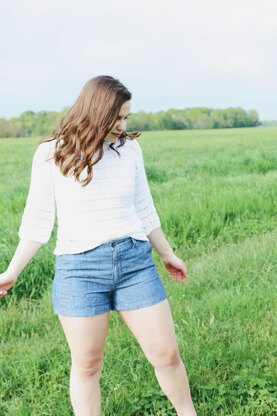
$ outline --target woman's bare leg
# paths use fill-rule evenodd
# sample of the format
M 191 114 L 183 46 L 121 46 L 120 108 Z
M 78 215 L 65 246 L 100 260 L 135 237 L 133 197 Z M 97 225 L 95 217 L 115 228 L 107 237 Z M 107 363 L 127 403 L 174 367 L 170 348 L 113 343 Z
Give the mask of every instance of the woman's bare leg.
M 70 397 L 75 416 L 101 416 L 101 395 L 99 383 L 103 362 L 105 340 L 107 331 L 110 311 L 99 315 L 84 317 L 71 317 L 59 315 L 58 316 L 66 337 L 71 353 L 70 389 Z
M 139 343 L 146 357 L 153 366 L 156 376 L 161 388 L 174 407 L 178 416 L 197 416 L 192 402 L 187 374 L 178 349 L 172 316 L 167 299 L 157 304 L 152 306 L 130 311 L 117 311 Z

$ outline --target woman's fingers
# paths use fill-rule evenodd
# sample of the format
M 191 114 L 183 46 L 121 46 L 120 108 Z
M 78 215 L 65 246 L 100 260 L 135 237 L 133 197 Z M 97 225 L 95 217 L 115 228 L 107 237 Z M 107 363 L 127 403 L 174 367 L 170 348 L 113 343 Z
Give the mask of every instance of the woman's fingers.
M 7 291 L 4 289 L 0 288 L 0 297 L 5 297 L 7 295 Z

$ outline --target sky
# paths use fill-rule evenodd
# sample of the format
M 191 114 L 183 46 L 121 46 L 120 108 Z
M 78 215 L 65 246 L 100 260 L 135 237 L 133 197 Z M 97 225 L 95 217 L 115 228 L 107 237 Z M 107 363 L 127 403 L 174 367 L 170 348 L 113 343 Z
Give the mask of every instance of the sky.
M 0 35 L 0 117 L 18 116 L 25 111 L 59 111 L 68 106 L 73 105 L 85 83 L 96 75 L 110 75 L 119 79 L 132 93 L 132 112 L 166 110 L 170 108 L 183 108 L 200 106 L 213 108 L 240 107 L 248 110 L 253 108 L 257 110 L 261 120 L 277 119 L 277 0 L 85 0 L 1 0 Z

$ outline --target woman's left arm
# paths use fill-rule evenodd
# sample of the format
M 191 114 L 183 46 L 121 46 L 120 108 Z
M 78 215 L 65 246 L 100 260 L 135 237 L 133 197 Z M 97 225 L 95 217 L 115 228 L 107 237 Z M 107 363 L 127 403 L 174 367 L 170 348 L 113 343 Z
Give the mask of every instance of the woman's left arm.
M 175 255 L 161 228 L 160 227 L 151 231 L 147 237 L 154 248 L 162 258 L 164 264 L 172 278 L 177 281 L 182 281 L 186 279 L 187 275 L 187 271 L 185 263 L 179 258 Z
M 174 280 L 184 280 L 187 276 L 187 271 L 184 262 L 175 255 L 166 238 L 161 228 L 161 222 L 155 206 L 148 182 L 144 164 L 143 153 L 139 143 L 135 139 L 134 142 L 137 147 L 136 176 L 135 177 L 135 190 L 134 203 L 137 214 L 142 224 L 142 229 L 152 245 L 162 258 L 165 266 Z

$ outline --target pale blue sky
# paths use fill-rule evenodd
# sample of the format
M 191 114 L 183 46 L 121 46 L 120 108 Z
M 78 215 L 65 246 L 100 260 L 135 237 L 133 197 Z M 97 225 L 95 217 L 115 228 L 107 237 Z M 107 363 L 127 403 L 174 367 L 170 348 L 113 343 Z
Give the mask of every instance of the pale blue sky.
M 277 119 L 277 24 L 277 0 L 76 0 L 2 0 L 0 22 L 0 72 L 1 76 L 0 117 L 9 117 L 18 115 L 24 111 L 60 110 L 64 107 L 73 104 L 86 81 L 96 75 L 108 74 L 120 79 L 133 93 L 132 111 L 153 111 L 200 106 L 223 108 L 230 106 L 240 106 L 246 109 L 255 108 L 262 119 Z

